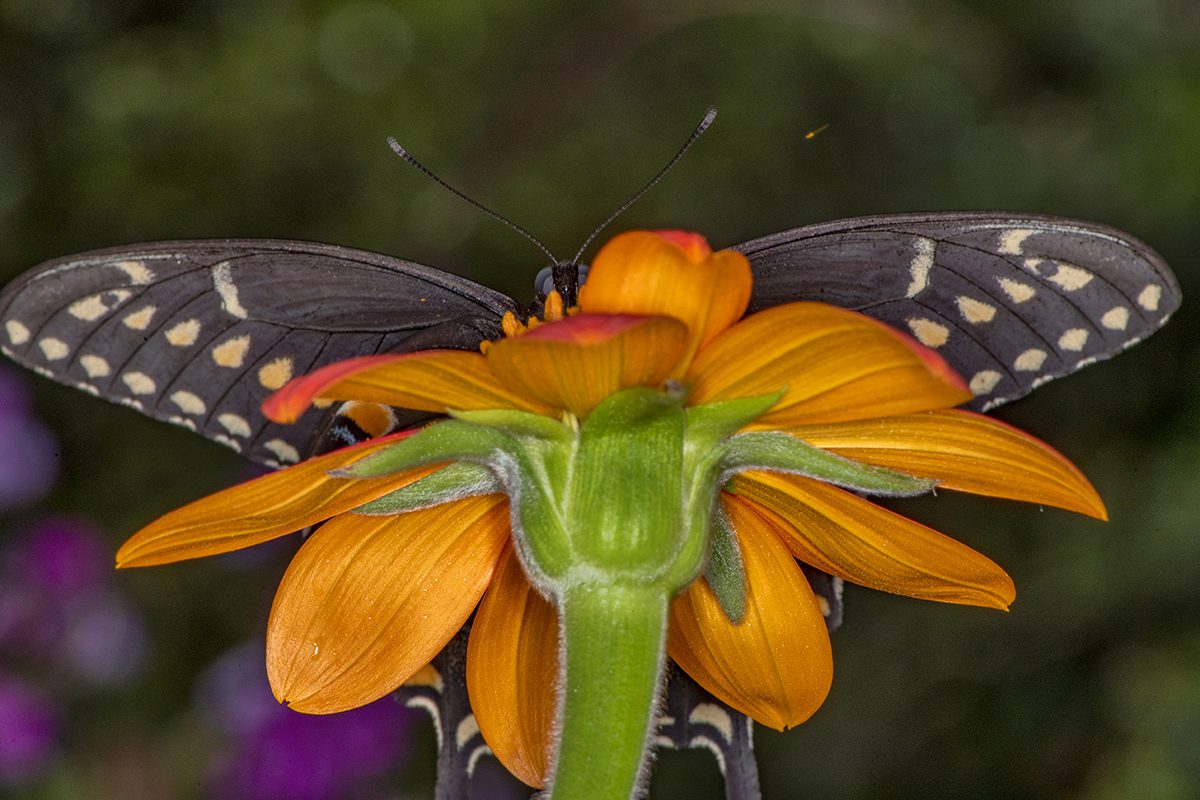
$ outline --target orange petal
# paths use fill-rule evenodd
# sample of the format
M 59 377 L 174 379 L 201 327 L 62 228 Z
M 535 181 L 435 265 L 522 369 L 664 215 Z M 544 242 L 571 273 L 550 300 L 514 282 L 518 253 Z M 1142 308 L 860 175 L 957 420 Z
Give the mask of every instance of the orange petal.
M 664 235 L 642 231 L 633 231 L 616 236 L 598 252 L 580 294 L 580 308 L 588 314 L 626 314 L 673 317 L 684 322 L 689 330 L 688 345 L 684 355 L 684 366 L 698 349 L 740 318 L 748 305 L 751 285 L 749 265 L 744 256 L 731 250 L 709 253 L 707 246 L 699 247 L 694 239 L 673 231 Z M 683 372 L 682 366 L 671 377 L 679 377 Z
M 989 559 L 966 546 L 934 530 L 885 509 L 844 490 L 800 476 L 761 472 L 745 472 L 735 478 L 733 492 L 751 501 L 780 528 L 784 543 L 797 558 L 826 572 L 864 586 L 897 594 L 937 601 L 1007 609 L 1015 596 L 1015 587 L 1007 574 Z
M 493 373 L 514 394 L 530 398 L 544 406 L 567 409 L 582 418 L 607 396 L 621 389 L 633 386 L 658 386 L 678 363 L 686 342 L 687 330 L 679 321 L 671 318 L 581 314 L 537 327 L 528 334 L 495 342 L 485 357 Z
M 471 706 L 483 737 L 497 758 L 511 773 L 530 786 L 542 788 L 547 774 L 550 742 L 556 707 L 558 662 L 558 626 L 556 610 L 531 587 L 511 547 L 501 561 L 494 580 L 483 599 L 471 628 L 467 658 L 467 683 Z
M 442 465 L 429 466 L 371 479 L 334 478 L 328 474 L 411 434 L 402 432 L 335 451 L 218 492 L 169 513 L 139 531 L 118 550 L 116 567 L 147 566 L 224 553 L 257 544 L 301 529 L 357 507 L 432 473 Z
M 499 386 L 480 353 L 454 350 L 434 350 L 405 354 L 360 357 L 334 363 L 293 380 L 268 398 L 263 405 L 264 415 L 277 422 L 292 423 L 317 399 L 373 402 L 391 406 L 444 413 L 449 409 L 468 410 L 511 408 L 541 413 L 548 410 L 511 393 Z
M 771 428 L 812 423 L 825 423 L 915 412 L 952 406 L 972 398 L 961 379 L 934 352 L 881 323 L 857 313 L 819 303 L 803 302 L 773 307 L 745 318 L 700 352 L 688 373 L 692 404 L 770 394 L 786 387 L 787 391 L 779 403 L 750 427 Z
M 823 703 L 832 681 L 832 656 L 826 626 L 811 587 L 770 523 L 739 498 L 723 496 L 724 506 L 737 534 L 747 578 L 746 612 L 741 624 L 732 625 L 706 581 L 698 580 L 672 602 L 667 651 L 680 667 L 715 696 L 761 723 L 780 730 L 802 723 Z
M 285 573 L 272 607 L 267 634 L 267 671 L 276 698 L 299 711 L 318 714 L 333 713 L 364 705 L 396 689 L 431 660 L 467 619 L 487 586 L 509 536 L 508 507 L 503 495 L 486 495 L 395 516 L 374 517 L 346 514 L 327 522 L 305 542 Z
M 998 420 L 963 410 L 942 411 L 821 426 L 802 426 L 788 431 L 808 442 L 859 462 L 890 468 L 915 476 L 937 480 L 939 487 L 1060 507 L 1101 519 L 1108 519 L 1102 500 L 1085 476 L 1071 462 L 1044 442 Z

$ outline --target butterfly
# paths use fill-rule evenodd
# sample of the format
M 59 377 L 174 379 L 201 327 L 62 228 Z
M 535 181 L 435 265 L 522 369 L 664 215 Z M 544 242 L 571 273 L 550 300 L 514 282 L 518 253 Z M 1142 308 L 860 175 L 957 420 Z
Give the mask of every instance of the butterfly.
M 286 426 L 267 421 L 258 410 L 264 398 L 295 376 L 352 356 L 443 348 L 476 349 L 482 340 L 499 338 L 504 313 L 535 314 L 552 288 L 572 297 L 582 275 L 578 264 L 558 263 L 539 274 L 534 300 L 528 306 L 464 278 L 409 261 L 345 247 L 281 240 L 170 241 L 105 249 L 47 261 L 14 280 L 0 294 L 0 352 L 40 374 L 201 434 L 261 463 L 281 467 L 309 456 L 339 420 L 335 408 Z M 1141 241 L 1110 227 L 1048 216 L 979 212 L 868 216 L 796 228 L 734 246 L 750 261 L 753 278 L 750 312 L 797 300 L 815 300 L 855 309 L 905 332 L 942 355 L 976 394 L 969 406 L 984 411 L 1133 345 L 1160 327 L 1180 304 L 1179 285 L 1161 257 Z M 661 746 L 711 748 L 723 768 L 728 798 L 758 797 L 748 721 L 681 675 L 672 679 L 658 740 Z M 465 796 L 469 774 L 486 746 L 470 727 L 460 637 L 435 662 L 440 681 L 401 689 L 401 698 L 432 713 L 441 743 L 439 797 Z M 840 615 L 840 582 L 813 575 L 833 628 Z M 397 410 L 396 427 L 415 425 L 427 415 Z

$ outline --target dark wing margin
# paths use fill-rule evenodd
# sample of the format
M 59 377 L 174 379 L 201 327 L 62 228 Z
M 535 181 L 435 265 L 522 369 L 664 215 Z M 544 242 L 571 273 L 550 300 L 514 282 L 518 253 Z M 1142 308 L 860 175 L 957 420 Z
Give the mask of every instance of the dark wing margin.
M 269 240 L 199 240 L 123 246 L 47 261 L 14 280 L 0 294 L 0 351 L 42 375 L 190 429 L 229 446 L 256 461 L 277 466 L 304 458 L 325 419 L 312 411 L 294 425 L 278 425 L 263 418 L 258 408 L 265 397 L 292 377 L 337 360 L 369 354 L 436 348 L 475 349 L 481 340 L 499 336 L 501 315 L 518 307 L 508 297 L 455 275 L 383 255 L 323 244 Z
M 965 379 L 977 398 L 969 406 L 983 411 L 1022 396 L 1047 381 L 1119 353 L 1159 329 L 1180 304 L 1179 283 L 1161 257 L 1147 245 L 1121 231 L 1101 225 L 1055 217 L 991 212 L 885 215 L 840 220 L 773 234 L 734 247 L 750 260 L 754 283 L 750 311 L 798 300 L 816 300 L 858 310 L 903 331 L 940 353 Z

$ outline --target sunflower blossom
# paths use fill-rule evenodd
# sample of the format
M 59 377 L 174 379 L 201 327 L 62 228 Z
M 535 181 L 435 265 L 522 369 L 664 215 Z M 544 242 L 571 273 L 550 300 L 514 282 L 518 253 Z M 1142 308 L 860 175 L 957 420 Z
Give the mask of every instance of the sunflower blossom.
M 300 549 L 278 588 L 267 634 L 267 668 L 276 697 L 300 712 L 329 713 L 360 706 L 396 689 L 429 661 L 474 612 L 468 655 L 468 689 L 482 735 L 509 770 L 532 786 L 552 784 L 555 797 L 629 797 L 643 768 L 665 653 L 714 695 L 763 724 L 780 730 L 805 721 L 825 699 L 833 675 L 830 645 L 820 608 L 797 560 L 859 585 L 923 599 L 1007 609 L 1016 592 L 1001 567 L 961 543 L 864 499 L 863 494 L 906 495 L 942 488 L 1055 506 L 1104 519 L 1104 506 L 1084 476 L 1051 447 L 1009 426 L 954 407 L 972 395 L 935 352 L 861 314 L 809 301 L 782 305 L 745 317 L 752 282 L 746 258 L 730 250 L 713 253 L 700 235 L 670 231 L 620 234 L 598 253 L 574 313 L 527 326 L 506 319 L 507 336 L 478 352 L 434 351 L 350 359 L 294 380 L 268 400 L 263 411 L 275 421 L 293 421 L 316 401 L 361 401 L 449 414 L 451 419 L 346 448 L 213 495 L 165 516 L 134 535 L 118 553 L 118 566 L 141 566 L 228 552 L 326 521 Z M 609 793 L 604 772 L 624 771 Z M 594 751 L 633 766 L 610 768 Z

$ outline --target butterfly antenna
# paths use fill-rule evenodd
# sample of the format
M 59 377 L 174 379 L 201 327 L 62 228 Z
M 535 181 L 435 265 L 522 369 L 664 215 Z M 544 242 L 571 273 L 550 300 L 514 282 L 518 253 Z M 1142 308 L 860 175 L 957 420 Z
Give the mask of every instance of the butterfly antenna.
M 389 136 L 387 141 L 391 149 L 406 162 L 452 194 L 504 225 L 515 231 L 533 244 L 547 256 L 551 264 L 556 264 L 558 260 L 541 241 L 528 231 L 514 222 L 485 206 L 449 184 L 426 167 L 393 138 Z
M 709 107 L 701 120 L 677 152 L 663 168 L 648 182 L 617 209 L 589 235 L 571 261 L 577 263 L 592 241 L 617 218 L 635 203 L 665 177 L 665 176 L 709 127 L 718 113 L 715 107 Z

